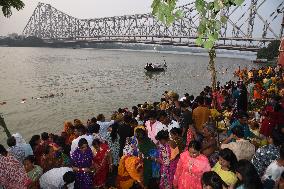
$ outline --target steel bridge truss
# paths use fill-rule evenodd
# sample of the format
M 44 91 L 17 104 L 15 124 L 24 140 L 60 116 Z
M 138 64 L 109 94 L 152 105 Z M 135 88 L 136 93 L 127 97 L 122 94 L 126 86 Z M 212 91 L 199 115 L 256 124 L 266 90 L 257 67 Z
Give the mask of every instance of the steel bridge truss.
M 80 19 L 70 16 L 48 4 L 40 3 L 39 2 L 23 31 L 23 35 L 28 36 L 35 36 L 43 39 L 72 40 L 126 40 L 130 40 L 151 41 L 155 40 L 164 41 L 173 41 L 177 43 L 192 43 L 197 36 L 197 28 L 199 20 L 199 16 L 195 8 L 194 0 L 190 0 L 189 4 L 179 7 L 183 12 L 183 18 L 177 20 L 169 27 L 160 22 L 150 14 L 141 14 L 120 16 L 91 19 Z M 281 25 L 284 9 L 284 2 L 277 4 L 267 0 L 248 0 L 247 3 L 239 7 L 233 7 L 219 13 L 228 17 L 228 22 L 222 26 L 220 33 L 219 44 L 228 45 L 251 46 L 262 46 L 266 42 L 278 39 L 282 36 Z M 267 10 L 268 6 L 270 11 Z

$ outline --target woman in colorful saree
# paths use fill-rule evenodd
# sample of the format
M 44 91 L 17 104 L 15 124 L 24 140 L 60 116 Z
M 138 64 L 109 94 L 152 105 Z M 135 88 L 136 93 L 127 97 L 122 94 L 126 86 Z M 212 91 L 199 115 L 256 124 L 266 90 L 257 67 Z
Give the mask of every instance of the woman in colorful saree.
M 119 163 L 117 181 L 117 188 L 120 189 L 128 189 L 132 187 L 135 182 L 139 183 L 142 187 L 143 168 L 143 164 L 141 160 L 137 157 L 133 156 L 122 156 L 122 157 Z
M 31 182 L 27 175 L 23 166 L 14 156 L 10 155 L 4 147 L 4 146 L 0 144 L 0 182 L 2 186 L 6 189 L 26 189 L 27 187 L 30 183 Z
M 160 176 L 161 174 L 160 180 L 160 184 L 159 188 L 162 189 L 172 189 L 173 185 L 172 186 L 173 180 L 173 174 L 174 176 L 176 166 L 171 166 L 171 157 L 174 152 L 173 147 L 172 149 L 169 143 L 169 135 L 168 131 L 166 131 L 162 130 L 157 133 L 156 140 L 160 141 L 159 142 L 158 148 L 159 156 L 159 158 L 155 160 L 160 163 L 161 166 L 160 171 Z M 177 150 L 179 149 L 176 147 Z M 177 152 L 176 154 L 178 154 L 178 151 Z
M 43 169 L 39 166 L 34 164 L 36 159 L 35 156 L 31 155 L 30 155 L 25 158 L 23 164 L 24 162 L 24 167 L 29 178 L 33 182 L 29 185 L 29 189 L 37 189 L 41 186 L 39 184 L 39 179 L 43 173 Z
M 65 121 L 64 124 L 64 128 L 63 132 L 66 133 L 66 138 L 65 143 L 71 145 L 72 141 L 76 138 L 76 136 L 74 132 L 74 127 L 72 123 L 67 121 Z
M 143 126 L 136 126 L 134 129 L 134 136 L 130 137 L 129 137 L 126 139 L 126 143 L 123 150 L 123 155 L 134 156 L 138 156 L 139 151 L 138 148 L 138 143 L 136 133 L 137 129 L 140 129 L 145 130 L 145 127 Z
M 92 167 L 93 157 L 92 151 L 88 144 L 87 140 L 85 138 L 81 138 L 78 143 L 78 146 L 76 150 L 72 153 L 71 158 L 73 169 L 76 173 L 75 186 L 75 188 L 86 189 L 91 189 L 93 188 L 93 184 L 92 171 L 90 168 Z
M 159 156 L 158 149 L 157 151 L 156 146 L 154 143 L 147 135 L 146 131 L 142 129 L 137 129 L 136 131 L 136 135 L 138 142 L 139 155 L 140 159 L 143 159 L 143 168 L 144 166 L 143 173 L 143 180 L 145 187 L 146 185 L 147 187 L 151 180 L 159 178 L 159 175 L 160 167 L 159 163 L 155 162 L 154 159 L 157 159 Z
M 93 162 L 93 166 L 95 169 L 95 173 L 93 179 L 94 187 L 97 188 L 104 188 L 107 180 L 108 173 L 113 171 L 112 170 L 113 165 L 112 162 L 112 156 L 109 148 L 107 144 L 106 143 L 102 143 L 99 139 L 94 139 L 92 143 L 93 149 L 93 157 L 94 155 Z
M 180 156 L 180 157 L 176 170 L 173 183 L 175 189 L 201 189 L 202 187 L 201 182 L 201 178 L 204 172 L 210 171 L 211 168 L 208 160 L 206 156 L 201 154 L 200 153 L 201 147 L 200 143 L 194 140 L 190 142 L 188 147 L 188 151 L 183 152 Z

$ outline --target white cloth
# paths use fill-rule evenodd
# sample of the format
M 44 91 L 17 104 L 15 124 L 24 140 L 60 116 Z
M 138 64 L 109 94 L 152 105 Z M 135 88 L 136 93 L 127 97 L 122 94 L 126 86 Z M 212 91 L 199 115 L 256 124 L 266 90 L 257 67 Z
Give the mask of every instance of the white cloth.
M 78 146 L 78 143 L 81 138 L 85 138 L 87 141 L 90 148 L 92 145 L 92 143 L 94 139 L 93 135 L 85 135 L 87 134 L 80 136 L 72 141 L 70 155 L 75 151 Z
M 16 140 L 16 145 L 24 149 L 25 154 L 25 158 L 26 157 L 30 155 L 33 155 L 33 151 L 29 143 L 28 145 L 26 142 L 21 135 L 22 134 L 17 133 L 12 135 Z
M 73 171 L 72 168 L 66 167 L 62 167 L 60 168 L 54 168 L 48 171 L 41 176 L 39 180 L 40 182 L 40 188 L 43 189 L 59 189 L 63 187 L 65 183 L 64 183 L 63 179 L 63 175 L 67 172 L 69 171 Z M 73 189 L 74 187 L 74 182 L 67 185 L 67 188 L 69 189 Z
M 169 124 L 167 128 L 168 128 L 168 132 L 170 133 L 170 130 L 174 128 L 180 128 L 180 127 L 179 123 L 173 120 L 172 120 L 170 124 Z
M 186 98 L 185 96 L 179 99 L 181 100 L 178 101 L 182 101 L 186 100 Z
M 158 132 L 162 130 L 166 130 L 166 126 L 160 122 L 158 121 L 157 121 L 153 124 L 151 126 L 149 119 L 145 124 L 148 135 L 149 138 L 156 144 L 158 142 L 155 138 Z
M 279 166 L 277 162 L 277 160 L 276 160 L 272 162 L 267 168 L 263 176 L 263 180 L 270 179 L 274 180 L 275 182 L 279 180 L 283 171 L 284 171 L 284 167 L 283 166 Z
M 168 124 L 170 125 L 166 125 L 161 123 L 158 125 L 157 124 L 158 132 L 157 133 L 162 130 L 167 131 L 170 133 L 170 130 L 173 128 L 180 128 L 180 127 L 179 123 L 173 120 Z
M 106 140 L 106 136 L 108 131 L 109 126 L 113 124 L 114 124 L 114 120 L 112 120 L 108 122 L 107 121 L 101 122 L 102 121 L 97 121 L 97 125 L 98 124 L 100 125 L 100 129 L 99 133 L 101 137 L 105 140 Z

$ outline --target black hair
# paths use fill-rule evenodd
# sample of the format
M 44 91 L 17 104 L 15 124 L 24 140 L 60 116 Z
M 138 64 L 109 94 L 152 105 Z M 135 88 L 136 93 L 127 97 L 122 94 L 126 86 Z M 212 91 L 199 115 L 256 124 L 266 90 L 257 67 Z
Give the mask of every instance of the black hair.
M 131 123 L 132 119 L 132 116 L 127 114 L 125 114 L 123 118 L 124 122 L 127 124 Z
M 239 126 L 235 126 L 237 127 L 232 128 L 232 133 L 238 137 L 239 138 L 244 138 L 244 131 L 243 127 Z
M 113 142 L 117 139 L 118 135 L 118 123 L 115 123 L 110 126 L 112 129 L 110 135 L 112 142 Z
M 220 157 L 229 162 L 230 163 L 229 170 L 234 172 L 236 168 L 237 163 L 237 161 L 238 163 L 237 158 L 233 151 L 227 148 L 225 148 L 221 150 L 220 149 L 219 156 Z
M 92 142 L 92 146 L 99 145 L 101 144 L 101 141 L 98 139 L 94 139 Z
M 213 171 L 209 171 L 204 173 L 203 174 L 201 179 L 202 185 L 209 186 L 213 189 L 223 189 L 223 186 L 227 187 L 226 183 L 225 183 L 217 173 Z
M 167 117 L 168 116 L 166 111 L 159 111 L 159 118 L 163 117 Z
M 273 139 L 273 144 L 276 146 L 280 146 L 281 144 L 281 139 L 279 139 L 279 135 L 278 132 L 273 131 L 271 135 L 272 141 Z
M 284 145 L 282 144 L 280 148 L 280 158 L 283 159 L 284 159 Z
M 65 188 L 67 188 L 67 185 L 74 182 L 76 177 L 76 175 L 73 171 L 69 171 L 67 172 L 63 175 L 64 187 Z
M 86 129 L 84 125 L 79 125 L 75 127 L 75 128 L 79 133 L 84 134 L 86 133 Z
M 93 123 L 96 123 L 97 121 L 96 117 L 93 117 L 93 119 L 92 117 L 90 121 Z
M 33 135 L 30 140 L 29 143 L 31 146 L 34 151 L 36 146 L 36 141 L 40 140 L 40 135 Z
M 182 130 L 179 128 L 174 127 L 174 129 L 173 127 L 170 131 L 170 133 L 180 136 L 182 135 Z
M 138 107 L 137 106 L 133 106 L 132 109 L 133 110 L 132 115 L 133 118 L 137 117 L 139 113 L 138 111 Z
M 87 128 L 88 133 L 92 134 L 95 133 L 99 133 L 100 127 L 100 125 L 96 123 L 89 125 Z
M 136 119 L 132 119 L 131 121 L 131 125 L 132 124 L 136 126 L 138 125 L 138 121 Z
M 188 104 L 187 100 L 183 100 L 185 101 L 180 101 L 180 107 L 183 108 L 187 108 L 189 106 L 189 102 Z
M 43 148 L 43 154 L 45 154 L 45 155 L 49 154 L 53 147 L 49 145 L 45 145 Z
M 16 145 L 16 141 L 15 137 L 12 136 L 8 138 L 7 140 L 7 144 L 10 148 L 11 147 Z
M 192 148 L 196 150 L 196 151 L 200 151 L 201 149 L 201 143 L 200 142 L 196 140 L 193 140 L 189 143 L 188 148 Z
M 196 99 L 196 100 L 198 104 L 202 104 L 203 105 L 205 101 L 204 97 L 202 96 L 198 96 Z
M 136 129 L 135 134 L 136 132 L 137 139 L 142 139 L 142 140 L 146 138 L 147 138 L 147 134 L 146 131 L 141 128 L 137 128 L 139 129 Z
M 49 134 L 47 132 L 43 132 L 42 134 L 41 132 L 41 139 L 45 141 L 49 139 Z
M 30 161 L 33 165 L 36 161 L 36 159 L 34 155 L 30 155 L 26 157 L 25 157 L 24 161 Z
M 58 146 L 63 147 L 66 145 L 65 142 L 65 138 L 64 137 L 55 135 L 57 137 L 54 137 L 54 141 Z
M 238 114 L 238 118 L 245 118 L 243 117 L 248 118 L 249 116 L 246 112 L 242 111 L 239 111 Z
M 161 98 L 160 102 L 161 101 L 162 102 L 167 100 L 165 98 Z
M 262 189 L 263 187 L 261 180 L 254 166 L 250 161 L 246 160 L 243 159 L 243 160 L 238 161 L 236 169 L 236 173 L 237 172 L 242 176 L 242 180 L 237 182 L 237 184 L 236 186 L 244 185 L 244 188 L 247 189 Z
M 78 147 L 80 148 L 85 144 L 89 145 L 88 144 L 88 142 L 85 138 L 81 138 L 78 143 Z
M 97 117 L 98 122 L 99 121 L 102 121 L 104 119 L 104 115 L 103 114 L 99 114 Z
M 150 110 L 148 113 L 147 117 L 150 119 L 151 118 L 152 118 L 156 119 L 157 117 L 157 112 L 154 110 Z
M 1 143 L 0 145 L 0 154 L 4 156 L 6 156 L 8 152 L 7 151 L 3 145 Z
M 168 140 L 169 139 L 169 135 L 168 131 L 166 131 L 162 130 L 158 132 L 155 138 L 157 140 Z

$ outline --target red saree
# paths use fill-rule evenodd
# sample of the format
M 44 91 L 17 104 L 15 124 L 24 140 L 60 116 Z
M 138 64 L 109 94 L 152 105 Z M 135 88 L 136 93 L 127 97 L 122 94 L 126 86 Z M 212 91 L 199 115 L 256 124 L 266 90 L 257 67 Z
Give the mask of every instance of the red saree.
M 94 187 L 100 187 L 104 186 L 106 182 L 109 169 L 108 157 L 107 159 L 107 157 L 110 150 L 107 144 L 103 143 L 100 144 L 100 148 L 98 151 L 94 152 L 93 151 L 94 157 L 94 167 L 96 168 L 96 172 L 94 175 L 93 184 L 94 182 Z

